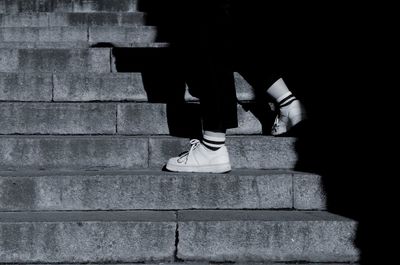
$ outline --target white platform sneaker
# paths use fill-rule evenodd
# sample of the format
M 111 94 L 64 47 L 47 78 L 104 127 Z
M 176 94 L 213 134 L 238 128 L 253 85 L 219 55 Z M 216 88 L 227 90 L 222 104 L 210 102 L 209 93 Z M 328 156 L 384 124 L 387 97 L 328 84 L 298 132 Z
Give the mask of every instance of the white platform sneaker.
M 271 132 L 272 135 L 277 136 L 287 133 L 292 127 L 296 125 L 302 121 L 306 119 L 306 114 L 305 110 L 303 106 L 299 101 L 300 100 L 294 100 L 294 101 L 289 104 L 289 105 L 282 108 L 280 108 L 280 112 L 277 116 L 273 125 Z
M 198 139 L 194 139 L 190 141 L 191 147 L 189 151 L 182 154 L 181 156 L 172 158 L 167 162 L 166 169 L 170 171 L 179 172 L 193 172 L 216 173 L 222 173 L 229 172 L 231 168 L 228 151 L 226 146 L 222 146 L 222 147 L 215 151 L 210 150 L 203 145 Z

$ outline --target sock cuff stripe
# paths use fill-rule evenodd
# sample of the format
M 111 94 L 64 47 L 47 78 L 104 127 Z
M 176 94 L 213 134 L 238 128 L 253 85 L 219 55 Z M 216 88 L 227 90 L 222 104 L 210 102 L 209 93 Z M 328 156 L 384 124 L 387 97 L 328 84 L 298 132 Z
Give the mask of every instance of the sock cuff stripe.
M 207 148 L 211 150 L 215 151 L 222 147 L 224 145 L 215 145 L 209 144 L 203 141 L 202 140 L 202 144 Z
M 296 100 L 296 98 L 294 98 L 292 99 L 287 102 L 283 104 L 279 105 L 280 108 L 290 105 L 292 102 Z
M 286 98 L 288 96 L 293 94 L 289 91 L 288 91 L 286 92 L 280 96 L 276 98 L 276 102 L 278 103 L 282 101 L 282 99 Z
M 295 98 L 293 94 L 291 94 L 289 95 L 277 103 L 280 105 L 286 104 L 285 103 L 293 98 Z

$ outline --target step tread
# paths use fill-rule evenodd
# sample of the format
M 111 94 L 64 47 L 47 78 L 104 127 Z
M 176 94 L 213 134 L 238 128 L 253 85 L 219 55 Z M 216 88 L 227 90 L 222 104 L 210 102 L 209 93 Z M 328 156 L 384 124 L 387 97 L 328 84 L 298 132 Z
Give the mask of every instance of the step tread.
M 26 212 L 0 212 L 0 223 L 11 222 L 172 222 L 176 221 L 176 217 L 174 211 L 144 211 L 140 210 L 138 211 L 67 211 Z
M 113 222 L 230 222 L 234 221 L 243 222 L 340 222 L 356 222 L 353 220 L 333 213 L 322 211 L 284 211 L 262 210 L 201 210 L 155 211 L 144 211 L 141 210 L 137 211 L 56 211 L 34 212 L 0 212 L 0 223 L 19 222 Z
M 111 169 L 105 170 L 24 170 L 10 171 L 0 170 L 0 177 L 32 177 L 55 176 L 73 176 L 77 175 L 88 176 L 113 176 L 117 175 L 124 176 L 146 176 L 146 175 L 163 177 L 164 176 L 174 176 L 183 177 L 187 174 L 191 176 L 216 176 L 215 174 L 210 173 L 180 173 L 164 171 L 156 168 L 152 169 L 145 169 L 123 170 L 120 169 L 116 170 Z M 272 175 L 287 174 L 300 175 L 304 174 L 309 175 L 319 175 L 315 173 L 305 172 L 288 169 L 235 169 L 227 173 L 218 174 L 218 176 L 234 175 L 243 176 L 257 176 Z
M 321 221 L 344 222 L 355 222 L 352 219 L 328 212 L 322 211 L 289 211 L 285 210 L 281 211 L 265 210 L 183 210 L 178 212 L 178 221 L 183 222 L 208 222 L 243 221 L 275 222 L 279 221 L 282 222 L 291 222 L 302 221 L 307 222 L 309 221 L 314 222 Z
M 19 42 L 9 41 L 5 42 L 0 40 L 0 49 L 36 49 L 34 50 L 47 49 L 61 50 L 63 49 L 67 50 L 74 49 L 100 49 L 103 47 L 96 47 L 100 42 L 83 41 L 71 42 Z M 112 48 L 166 48 L 170 47 L 170 44 L 166 42 L 118 42 L 110 41 L 110 42 L 99 44 L 105 46 Z

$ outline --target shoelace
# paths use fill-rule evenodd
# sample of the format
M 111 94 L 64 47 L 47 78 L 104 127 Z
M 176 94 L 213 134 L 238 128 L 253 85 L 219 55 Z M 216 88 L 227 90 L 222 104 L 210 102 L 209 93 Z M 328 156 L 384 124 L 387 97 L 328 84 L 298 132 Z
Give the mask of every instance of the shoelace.
M 281 114 L 277 115 L 274 122 L 273 127 L 274 132 L 276 132 L 278 129 L 280 125 L 280 115 Z
M 193 150 L 194 150 L 200 145 L 200 141 L 197 139 L 193 139 L 191 140 L 190 141 L 191 146 L 190 150 L 185 152 L 181 154 L 178 160 L 178 161 L 180 162 L 182 161 L 179 161 L 180 160 L 185 158 L 185 162 L 184 163 L 186 164 L 188 160 L 189 156 Z

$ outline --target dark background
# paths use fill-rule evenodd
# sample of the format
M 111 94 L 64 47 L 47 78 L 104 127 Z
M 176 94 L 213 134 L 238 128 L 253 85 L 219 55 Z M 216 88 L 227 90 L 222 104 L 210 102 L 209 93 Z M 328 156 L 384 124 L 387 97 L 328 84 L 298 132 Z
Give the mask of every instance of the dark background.
M 264 73 L 266 77 L 281 74 L 294 94 L 303 101 L 308 111 L 309 121 L 297 134 L 296 148 L 299 158 L 297 170 L 316 172 L 322 176 L 328 202 L 328 211 L 356 219 L 359 223 L 355 244 L 361 249 L 361 264 L 383 264 L 398 255 L 392 250 L 398 239 L 394 235 L 397 229 L 392 214 L 398 207 L 395 203 L 395 174 L 389 169 L 396 166 L 396 149 L 395 118 L 394 84 L 388 81 L 397 74 L 390 62 L 393 56 L 391 36 L 395 36 L 390 8 L 383 5 L 318 1 L 227 1 L 223 0 L 185 1 L 168 1 L 146 0 L 141 2 L 141 10 L 149 14 L 148 23 L 159 27 L 161 41 L 179 44 L 188 31 L 193 39 L 199 40 L 192 30 L 193 25 L 207 23 L 210 13 L 216 2 L 227 7 L 233 19 L 233 47 L 231 52 L 234 63 L 233 70 Z M 184 67 L 184 60 L 179 60 L 173 55 L 160 51 L 157 56 L 160 77 L 156 82 L 150 77 L 147 84 L 148 90 L 154 101 L 168 101 L 180 97 L 184 88 L 183 81 L 179 79 L 180 67 Z M 153 88 L 162 85 L 165 89 L 165 83 L 171 84 L 168 89 L 151 93 Z M 252 79 L 254 87 L 264 82 L 256 77 Z M 149 63 L 149 71 L 154 71 L 154 64 Z M 187 127 L 200 127 L 197 123 Z M 394 239 L 395 243 L 390 243 L 389 239 Z

